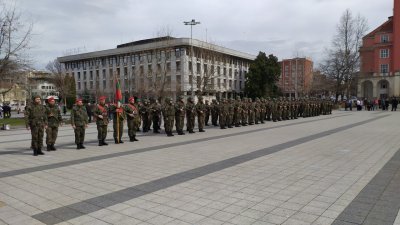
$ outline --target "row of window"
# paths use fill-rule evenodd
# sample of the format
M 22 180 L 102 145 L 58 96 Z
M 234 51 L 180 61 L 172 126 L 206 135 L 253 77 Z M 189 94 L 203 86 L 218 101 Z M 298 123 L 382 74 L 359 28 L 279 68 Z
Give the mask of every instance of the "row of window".
M 388 58 L 389 56 L 389 49 L 381 49 L 380 52 L 380 58 Z
M 218 76 L 221 75 L 221 68 L 218 66 L 214 72 L 214 64 L 210 68 L 210 73 L 208 73 L 209 67 L 204 63 L 204 74 L 209 75 L 215 75 L 216 72 Z M 160 75 L 165 72 L 169 73 L 171 71 L 171 67 L 170 63 L 166 63 L 166 68 L 162 69 L 160 64 L 157 65 L 156 71 L 156 75 Z M 239 75 L 239 79 L 242 79 L 242 75 L 245 76 L 247 71 L 239 71 L 235 70 L 234 73 L 236 79 Z M 177 60 L 176 65 L 176 71 L 177 73 L 181 72 L 181 62 Z M 147 72 L 149 76 L 153 76 L 153 67 L 150 65 L 148 65 Z M 143 65 L 139 67 L 139 75 L 144 77 L 144 67 Z M 127 80 L 128 76 L 128 68 L 124 66 L 124 71 L 123 75 Z M 96 80 L 100 80 L 100 70 L 95 70 Z M 94 76 L 93 71 L 89 71 L 89 80 L 94 80 Z M 102 76 L 103 80 L 106 79 L 106 69 L 102 69 Z M 201 70 L 201 66 L 199 62 L 197 65 L 197 74 L 200 74 Z M 87 80 L 88 76 L 87 75 L 87 71 L 83 71 L 83 80 Z M 81 72 L 77 72 L 77 76 L 76 78 L 78 81 L 82 79 Z M 227 77 L 227 68 L 223 67 L 223 75 Z M 114 73 L 114 69 L 109 69 L 110 78 Z M 189 72 L 192 72 L 192 64 L 193 63 L 189 62 Z M 229 70 L 229 77 L 232 78 L 232 67 Z M 116 68 L 116 74 L 120 75 L 120 68 Z M 135 66 L 132 66 L 132 71 L 135 71 Z M 74 72 L 72 72 L 72 76 L 76 76 Z

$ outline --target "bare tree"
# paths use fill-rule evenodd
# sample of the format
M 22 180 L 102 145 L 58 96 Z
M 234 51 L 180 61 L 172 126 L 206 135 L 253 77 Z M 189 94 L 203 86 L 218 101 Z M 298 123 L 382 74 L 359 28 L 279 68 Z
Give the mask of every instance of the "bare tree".
M 60 94 L 64 100 L 64 104 L 66 104 L 66 101 L 68 86 L 66 83 L 66 74 L 64 74 L 62 68 L 62 64 L 56 59 L 52 60 L 54 61 L 49 61 L 47 65 L 46 64 L 46 69 L 51 73 L 52 77 L 52 81 Z
M 17 10 L 15 5 L 8 6 L 4 1 L 1 1 L 0 4 L 1 9 L 0 14 L 0 78 L 8 75 L 12 74 L 17 71 L 28 67 L 29 62 L 28 58 L 24 52 L 30 47 L 30 42 L 32 35 L 33 23 L 24 22 L 21 18 L 21 14 Z
M 360 16 L 354 17 L 350 10 L 346 10 L 343 14 L 337 27 L 337 33 L 334 37 L 331 48 L 327 50 L 327 55 L 320 67 L 322 72 L 336 81 L 335 86 L 336 101 L 338 100 L 338 96 L 346 94 L 348 97 L 350 90 L 351 84 L 353 81 L 353 74 L 359 70 L 360 61 L 359 58 L 359 49 L 362 44 L 362 39 L 367 29 L 367 23 L 365 18 Z

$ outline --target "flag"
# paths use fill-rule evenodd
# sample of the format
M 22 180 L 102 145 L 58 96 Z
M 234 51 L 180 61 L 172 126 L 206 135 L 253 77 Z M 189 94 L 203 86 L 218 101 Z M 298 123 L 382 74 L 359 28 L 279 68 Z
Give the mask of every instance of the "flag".
M 115 81 L 116 85 L 116 89 L 115 98 L 116 102 L 121 102 L 122 104 L 121 100 L 122 102 L 122 93 L 120 83 L 118 79 L 116 77 Z

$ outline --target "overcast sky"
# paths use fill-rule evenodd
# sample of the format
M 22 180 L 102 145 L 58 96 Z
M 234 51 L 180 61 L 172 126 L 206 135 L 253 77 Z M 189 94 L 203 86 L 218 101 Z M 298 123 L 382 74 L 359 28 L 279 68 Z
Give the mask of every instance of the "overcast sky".
M 279 59 L 300 56 L 310 57 L 317 63 L 322 59 L 325 49 L 330 46 L 331 40 L 336 31 L 336 26 L 341 16 L 346 9 L 350 9 L 354 15 L 360 14 L 368 20 L 369 32 L 386 21 L 393 11 L 393 0 L 240 0 L 100 0 L 8 0 L 15 2 L 23 16 L 34 22 L 34 36 L 32 40 L 32 49 L 28 51 L 32 57 L 34 69 L 43 69 L 49 61 L 78 49 L 82 52 L 88 52 L 114 48 L 119 44 L 137 40 L 155 37 L 162 28 L 169 27 L 174 37 L 190 37 L 190 26 L 184 26 L 183 21 L 194 19 L 202 23 L 193 27 L 193 38 L 201 40 L 207 40 L 219 45 L 256 55 L 260 51 L 276 55 Z

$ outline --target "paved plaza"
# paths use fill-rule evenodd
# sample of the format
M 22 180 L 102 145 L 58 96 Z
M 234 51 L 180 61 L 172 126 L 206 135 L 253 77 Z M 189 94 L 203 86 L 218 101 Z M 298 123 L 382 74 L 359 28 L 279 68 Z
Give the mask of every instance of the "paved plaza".
M 177 225 L 191 224 L 202 225 L 270 225 L 279 224 L 292 225 L 363 224 L 378 225 L 393 224 L 400 225 L 399 207 L 400 203 L 400 112 L 334 111 L 332 115 L 314 117 L 221 130 L 216 127 L 206 127 L 206 132 L 169 137 L 164 134 L 138 133 L 139 142 L 129 142 L 125 131 L 124 144 L 116 145 L 112 142 L 112 132 L 107 133 L 109 146 L 98 147 L 96 126 L 92 122 L 86 133 L 86 149 L 77 151 L 71 126 L 65 126 L 60 129 L 56 152 L 46 152 L 44 156 L 33 157 L 30 147 L 30 133 L 23 129 L 0 131 L 0 224 L 85 224 L 100 225 L 104 224 Z

